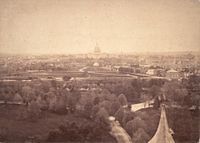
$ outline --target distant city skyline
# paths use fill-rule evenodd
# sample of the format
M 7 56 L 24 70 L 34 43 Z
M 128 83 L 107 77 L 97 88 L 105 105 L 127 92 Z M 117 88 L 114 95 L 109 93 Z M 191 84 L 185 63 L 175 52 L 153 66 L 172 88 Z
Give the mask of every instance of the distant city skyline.
M 62 54 L 89 53 L 93 52 L 97 42 L 101 51 L 107 53 L 122 53 L 159 52 L 193 51 L 200 52 L 200 2 L 196 0 L 115 0 L 46 0 L 0 0 L 0 53 L 19 54 Z

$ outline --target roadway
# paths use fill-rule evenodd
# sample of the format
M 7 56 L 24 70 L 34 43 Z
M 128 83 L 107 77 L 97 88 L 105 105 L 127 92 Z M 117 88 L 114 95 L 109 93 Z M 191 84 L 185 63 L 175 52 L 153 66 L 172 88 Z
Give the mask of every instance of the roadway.
M 133 104 L 131 106 L 131 111 L 134 112 L 142 109 L 149 108 L 153 107 L 154 100 L 149 100 L 151 101 L 146 101 L 141 103 Z

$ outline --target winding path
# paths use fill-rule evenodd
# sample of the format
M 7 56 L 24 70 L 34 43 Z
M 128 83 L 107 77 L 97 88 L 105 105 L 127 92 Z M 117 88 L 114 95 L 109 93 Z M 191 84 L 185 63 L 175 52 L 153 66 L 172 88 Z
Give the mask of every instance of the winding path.
M 115 137 L 118 143 L 132 143 L 131 137 L 130 137 L 126 131 L 122 128 L 118 122 L 119 121 L 113 121 L 111 122 L 112 130 L 110 132 L 111 135 Z

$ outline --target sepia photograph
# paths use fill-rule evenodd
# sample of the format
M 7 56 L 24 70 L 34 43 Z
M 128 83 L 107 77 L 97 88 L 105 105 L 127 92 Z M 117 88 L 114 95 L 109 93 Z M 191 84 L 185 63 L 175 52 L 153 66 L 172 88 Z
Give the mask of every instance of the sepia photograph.
M 200 12 L 200 0 L 0 0 L 0 143 L 200 143 Z

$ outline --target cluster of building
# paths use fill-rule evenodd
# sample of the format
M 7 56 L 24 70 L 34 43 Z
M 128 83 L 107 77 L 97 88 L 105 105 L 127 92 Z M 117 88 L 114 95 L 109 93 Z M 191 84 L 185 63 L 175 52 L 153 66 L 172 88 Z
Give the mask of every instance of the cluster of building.
M 171 79 L 175 79 L 186 78 L 193 74 L 195 74 L 200 75 L 200 55 L 194 55 L 190 53 L 182 53 L 157 55 L 134 55 L 116 55 L 101 53 L 99 47 L 95 47 L 94 53 L 86 55 L 87 57 L 91 57 L 97 60 L 94 62 L 93 66 L 96 67 L 101 67 L 109 69 L 111 71 L 127 74 L 140 74 L 148 76 L 167 77 L 165 78 Z M 113 58 L 117 58 L 121 59 L 121 61 L 116 63 L 115 61 L 112 62 L 107 64 L 101 63 L 101 59 L 106 58 L 106 57 L 111 59 L 112 60 Z
M 192 74 L 200 75 L 200 55 L 192 53 L 177 53 L 165 54 L 167 53 L 159 54 L 114 54 L 102 53 L 100 48 L 96 45 L 94 49 L 94 52 L 86 54 L 63 55 L 29 56 L 6 56 L 0 57 L 0 71 L 1 75 L 5 74 L 9 74 L 18 72 L 45 71 L 53 71 L 55 72 L 60 71 L 64 71 L 85 72 L 85 71 L 117 73 L 122 74 L 129 74 L 147 76 L 165 77 L 171 79 L 175 79 L 186 78 Z

